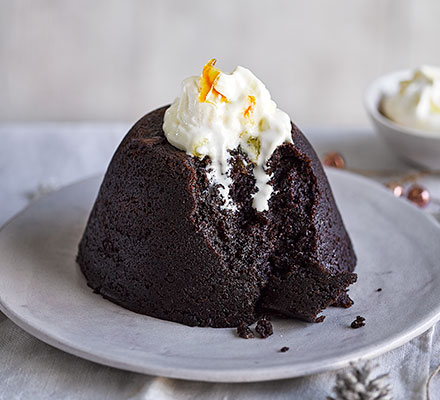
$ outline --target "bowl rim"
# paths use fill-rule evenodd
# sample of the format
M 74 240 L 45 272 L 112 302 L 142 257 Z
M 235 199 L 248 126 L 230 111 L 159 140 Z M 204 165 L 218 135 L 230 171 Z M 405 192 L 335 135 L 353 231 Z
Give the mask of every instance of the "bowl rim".
M 409 68 L 394 71 L 383 75 L 372 81 L 364 91 L 363 102 L 368 114 L 375 120 L 384 125 L 388 128 L 408 136 L 414 137 L 414 136 L 440 140 L 440 133 L 413 128 L 398 124 L 383 114 L 379 110 L 379 104 L 384 95 L 383 86 L 384 82 L 396 82 L 401 79 L 407 77 L 414 72 L 414 69 Z

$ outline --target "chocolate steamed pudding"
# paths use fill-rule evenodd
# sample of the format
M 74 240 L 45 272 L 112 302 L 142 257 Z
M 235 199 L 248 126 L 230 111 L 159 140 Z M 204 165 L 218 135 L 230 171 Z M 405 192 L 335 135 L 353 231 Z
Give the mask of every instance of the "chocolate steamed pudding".
M 202 75 L 183 80 L 181 95 L 172 104 L 153 111 L 141 118 L 126 135 L 109 165 L 80 243 L 77 259 L 90 287 L 107 299 L 135 312 L 192 326 L 230 327 L 256 321 L 261 314 L 273 314 L 310 321 L 321 321 L 320 312 L 330 305 L 349 307 L 352 303 L 347 294 L 347 287 L 356 281 L 355 267 L 356 257 L 319 159 L 303 134 L 275 104 L 265 86 L 247 69 L 238 66 L 231 74 L 223 73 L 214 66 L 214 59 L 204 67 Z

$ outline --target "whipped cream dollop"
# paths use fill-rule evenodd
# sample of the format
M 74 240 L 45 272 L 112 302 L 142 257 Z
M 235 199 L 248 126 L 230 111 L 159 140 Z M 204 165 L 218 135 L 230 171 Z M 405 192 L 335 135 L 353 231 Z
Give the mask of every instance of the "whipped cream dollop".
M 230 75 L 214 67 L 216 60 L 212 59 L 204 67 L 202 76 L 193 76 L 183 80 L 181 94 L 166 111 L 164 119 L 163 130 L 168 141 L 173 145 L 191 155 L 199 158 L 210 157 L 211 163 L 207 171 L 209 179 L 214 183 L 218 183 L 220 192 L 225 202 L 224 208 L 236 209 L 229 195 L 229 187 L 232 183 L 230 176 L 230 151 L 240 147 L 247 154 L 254 165 L 253 169 L 257 191 L 253 198 L 253 207 L 258 211 L 268 210 L 268 202 L 273 190 L 269 183 L 270 177 L 266 171 L 266 164 L 276 148 L 285 142 L 292 142 L 290 118 L 286 113 L 278 109 L 265 85 L 249 70 L 238 65 Z
M 383 114 L 390 119 L 399 124 L 412 128 L 440 133 L 440 68 L 429 66 L 423 66 L 415 71 L 411 79 L 399 82 L 399 90 L 397 93 L 390 95 L 384 97 L 381 104 Z

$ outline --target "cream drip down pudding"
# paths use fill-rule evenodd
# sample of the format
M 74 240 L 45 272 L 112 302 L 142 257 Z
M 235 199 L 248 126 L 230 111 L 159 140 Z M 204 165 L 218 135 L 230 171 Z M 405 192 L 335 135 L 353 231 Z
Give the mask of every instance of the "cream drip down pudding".
M 228 173 L 231 156 L 230 151 L 240 147 L 252 161 L 257 190 L 253 197 L 253 206 L 259 211 L 267 210 L 268 202 L 273 189 L 269 182 L 270 177 L 265 170 L 266 164 L 277 147 L 285 142 L 292 142 L 290 119 L 288 115 L 277 108 L 264 84 L 249 70 L 239 66 L 230 74 L 226 74 L 214 67 L 215 60 L 211 60 L 203 69 L 202 77 L 196 76 L 185 79 L 182 85 L 182 94 L 165 113 L 163 129 L 167 140 L 173 145 L 191 155 L 201 158 L 209 156 L 211 163 L 208 173 L 214 183 L 218 183 L 220 191 L 226 205 L 230 207 L 229 187 L 232 183 Z
M 180 95 L 172 104 L 153 111 L 141 118 L 123 139 L 108 168 L 79 246 L 78 262 L 90 286 L 104 297 L 132 311 L 193 326 L 230 327 L 253 322 L 262 314 L 274 314 L 311 321 L 321 321 L 320 312 L 330 305 L 351 306 L 346 288 L 356 281 L 355 267 L 356 257 L 319 159 L 305 137 L 284 112 L 278 109 L 266 87 L 247 69 L 238 66 L 230 75 L 215 68 L 215 60 L 210 60 L 201 75 L 184 80 Z

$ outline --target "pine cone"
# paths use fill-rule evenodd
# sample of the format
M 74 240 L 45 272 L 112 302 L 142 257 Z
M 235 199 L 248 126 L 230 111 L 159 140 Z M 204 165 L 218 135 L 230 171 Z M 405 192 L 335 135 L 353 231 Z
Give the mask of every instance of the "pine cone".
M 368 361 L 362 366 L 357 367 L 351 364 L 352 368 L 348 371 L 345 371 L 337 374 L 336 379 L 336 383 L 333 389 L 333 393 L 337 396 L 326 398 L 329 400 L 392 400 L 392 392 L 390 384 L 387 383 L 388 378 L 388 374 L 384 374 L 372 379 L 370 377 L 372 370 L 374 369 Z

